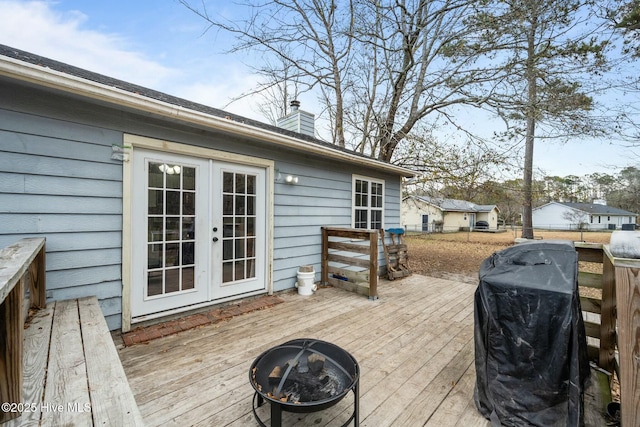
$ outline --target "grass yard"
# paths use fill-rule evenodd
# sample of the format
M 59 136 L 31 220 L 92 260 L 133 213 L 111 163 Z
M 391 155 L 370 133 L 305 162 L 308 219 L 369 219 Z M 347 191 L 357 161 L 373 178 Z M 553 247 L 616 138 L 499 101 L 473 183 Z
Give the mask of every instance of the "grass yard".
M 508 230 L 500 233 L 478 232 L 438 233 L 426 234 L 410 234 L 405 238 L 408 245 L 410 267 L 414 273 L 477 284 L 478 273 L 481 262 L 492 254 L 514 244 L 514 239 L 520 237 L 520 230 Z M 557 239 L 598 243 L 609 243 L 611 232 L 589 232 L 539 231 L 535 230 L 535 237 L 546 240 Z M 601 264 L 581 263 L 581 270 L 601 272 Z

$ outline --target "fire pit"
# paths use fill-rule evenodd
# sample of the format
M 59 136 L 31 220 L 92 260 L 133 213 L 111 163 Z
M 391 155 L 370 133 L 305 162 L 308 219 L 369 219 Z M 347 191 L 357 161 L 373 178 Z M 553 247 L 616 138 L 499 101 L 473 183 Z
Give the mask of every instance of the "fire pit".
M 271 427 L 281 427 L 282 412 L 309 413 L 326 409 L 336 404 L 344 398 L 350 390 L 354 392 L 354 412 L 343 426 L 347 426 L 353 420 L 356 427 L 359 423 L 358 415 L 359 409 L 359 367 L 355 359 L 348 352 L 333 344 L 315 339 L 296 339 L 271 348 L 260 355 L 252 364 L 249 372 L 250 382 L 255 390 L 253 401 L 253 412 L 258 424 L 266 427 L 256 412 L 256 408 L 261 406 L 268 400 L 271 407 Z

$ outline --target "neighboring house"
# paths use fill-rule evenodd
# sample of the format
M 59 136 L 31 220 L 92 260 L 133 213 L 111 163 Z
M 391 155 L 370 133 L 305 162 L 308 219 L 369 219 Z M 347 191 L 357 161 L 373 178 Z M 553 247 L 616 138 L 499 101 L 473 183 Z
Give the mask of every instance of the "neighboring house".
M 426 232 L 443 231 L 458 231 L 466 228 L 473 229 L 477 221 L 486 221 L 491 229 L 498 229 L 498 209 L 496 205 L 478 205 L 474 203 L 461 200 L 437 198 L 422 196 L 408 196 L 403 198 L 401 211 L 402 225 L 409 231 L 422 231 Z
M 614 230 L 621 228 L 623 224 L 635 224 L 638 214 L 608 206 L 604 202 L 592 203 L 584 203 L 550 202 L 532 210 L 532 220 L 534 228 L 551 229 L 561 229 L 565 230 L 576 229 L 587 229 L 591 230 L 608 229 Z
M 400 226 L 401 178 L 414 176 L 410 170 L 375 160 L 300 133 L 275 127 L 14 49 L 0 44 L 0 246 L 10 245 L 22 237 L 46 236 L 47 296 L 51 301 L 96 294 L 110 329 L 129 330 L 134 323 L 238 298 L 294 288 L 298 266 L 313 265 L 319 280 L 321 260 L 321 226 L 330 226 L 380 229 Z

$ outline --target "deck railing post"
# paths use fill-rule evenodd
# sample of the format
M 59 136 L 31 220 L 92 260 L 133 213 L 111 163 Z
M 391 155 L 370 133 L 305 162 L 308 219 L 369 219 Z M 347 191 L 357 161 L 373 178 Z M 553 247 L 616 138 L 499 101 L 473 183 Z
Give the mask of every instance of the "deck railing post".
M 621 231 L 612 233 L 610 246 L 605 246 L 605 251 L 613 266 L 615 285 L 619 361 L 621 413 L 621 425 L 627 427 L 640 427 L 640 257 L 636 256 L 640 253 L 640 234 L 628 231 Z
M 322 241 L 321 264 L 321 281 L 322 285 L 328 285 L 328 242 L 328 230 L 324 227 L 321 228 L 322 234 Z
M 379 255 L 378 248 L 378 239 L 379 241 L 378 231 L 372 231 L 369 235 L 370 247 L 369 260 L 370 264 L 369 273 L 369 299 L 377 299 L 378 297 L 377 287 L 378 281 L 378 263 L 379 265 L 378 256 Z
M 618 326 L 618 347 L 620 355 L 620 388 L 622 417 L 621 422 L 623 426 L 640 426 L 640 260 L 637 260 L 637 267 L 620 265 L 614 259 Z
M 24 277 L 21 277 L 6 298 L 0 305 L 0 366 L 2 370 L 0 374 L 0 403 L 18 404 L 22 402 L 22 395 L 23 373 L 22 367 L 23 351 L 23 335 L 24 307 L 23 303 L 24 295 Z M 11 411 L 1 410 L 0 415 L 0 423 L 19 416 L 20 412 L 15 410 Z
M 602 297 L 600 319 L 600 339 L 599 358 L 598 362 L 599 366 L 609 372 L 613 372 L 615 368 L 616 323 L 616 300 L 615 277 L 614 268 L 611 261 L 605 252 L 603 252 Z
M 45 246 L 43 245 L 29 269 L 30 283 L 30 306 L 33 308 L 37 308 L 41 309 L 46 307 L 46 253 Z

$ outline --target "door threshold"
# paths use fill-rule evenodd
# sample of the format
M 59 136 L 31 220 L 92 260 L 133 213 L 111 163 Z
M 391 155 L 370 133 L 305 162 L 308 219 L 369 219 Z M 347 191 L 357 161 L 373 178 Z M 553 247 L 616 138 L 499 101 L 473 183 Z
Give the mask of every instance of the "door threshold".
M 147 325 L 141 325 L 130 331 L 122 334 L 123 343 L 125 347 L 150 341 L 155 339 L 174 334 L 201 326 L 213 324 L 244 314 L 274 306 L 285 301 L 276 296 L 270 295 L 266 295 L 256 298 L 249 298 L 238 301 L 231 304 L 227 304 L 203 311 L 202 309 L 194 310 L 191 314 L 187 313 L 183 313 L 178 318 L 174 315 L 172 319 L 165 318 L 147 322 Z

